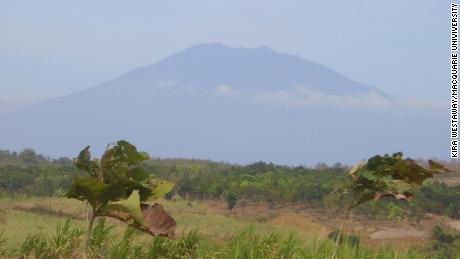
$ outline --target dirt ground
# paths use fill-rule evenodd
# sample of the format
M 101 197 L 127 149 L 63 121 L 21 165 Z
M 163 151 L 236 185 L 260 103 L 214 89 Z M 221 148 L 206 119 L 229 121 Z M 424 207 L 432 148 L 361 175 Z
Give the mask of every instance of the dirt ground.
M 460 185 L 460 177 L 443 177 L 445 178 L 437 179 L 435 180 L 440 183 L 444 183 L 449 186 L 455 186 Z
M 329 212 L 323 209 L 308 208 L 303 205 L 291 205 L 280 208 L 272 208 L 263 203 L 239 202 L 231 212 L 224 201 L 194 201 L 192 206 L 184 205 L 188 202 L 183 200 L 183 206 L 171 206 L 175 203 L 171 201 L 170 207 L 175 208 L 174 212 L 180 219 L 180 215 L 184 215 L 185 219 L 181 225 L 206 226 L 209 220 L 215 220 L 216 226 L 225 221 L 227 225 L 231 223 L 236 226 L 238 222 L 259 222 L 261 226 L 273 228 L 282 227 L 288 231 L 295 231 L 304 236 L 309 237 L 315 236 L 321 238 L 326 238 L 331 231 L 338 229 L 342 222 L 341 218 L 333 218 Z M 460 220 L 455 220 L 445 217 L 428 214 L 417 224 L 405 221 L 400 222 L 385 220 L 370 219 L 366 217 L 354 215 L 344 224 L 344 230 L 350 235 L 357 235 L 365 244 L 373 246 L 387 246 L 397 248 L 405 248 L 424 244 L 429 241 L 432 228 L 438 224 L 460 230 Z M 39 200 L 22 200 L 3 201 L 0 205 L 0 209 L 9 209 L 13 211 L 21 211 L 38 215 L 46 215 L 52 218 L 69 218 L 81 221 L 86 219 L 85 207 L 83 203 L 77 203 L 68 199 L 50 198 L 44 203 Z M 201 230 L 207 232 L 205 226 Z M 0 225 L 3 219 L 0 215 Z M 194 218 L 196 222 L 189 223 Z M 223 229 L 216 232 L 225 232 Z
M 460 220 L 456 220 L 448 222 L 448 225 L 452 228 L 460 231 Z
M 253 204 L 245 201 L 244 206 L 237 206 L 230 212 L 226 206 L 225 202 L 219 201 L 203 201 L 211 210 L 228 216 L 272 224 L 289 226 L 303 233 L 324 237 L 329 233 L 340 226 L 342 219 L 332 218 L 326 210 L 306 208 L 301 205 L 274 209 L 263 203 Z M 437 224 L 460 230 L 460 221 L 456 221 L 448 218 L 429 214 L 417 224 L 405 221 L 399 222 L 384 220 L 378 220 L 357 216 L 353 216 L 346 223 L 344 228 L 347 233 L 359 236 L 361 240 L 370 245 L 377 246 L 388 246 L 402 248 L 425 244 L 429 239 L 432 228 Z

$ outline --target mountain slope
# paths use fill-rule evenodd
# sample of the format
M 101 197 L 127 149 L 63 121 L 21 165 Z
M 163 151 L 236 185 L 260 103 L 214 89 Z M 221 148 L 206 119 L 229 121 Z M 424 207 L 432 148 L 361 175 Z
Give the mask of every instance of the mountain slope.
M 0 131 L 1 148 L 19 149 L 26 147 L 32 147 L 50 155 L 75 155 L 84 145 L 91 144 L 101 153 L 107 143 L 125 138 L 155 155 L 166 157 L 206 158 L 244 163 L 259 160 L 293 164 L 318 162 L 351 162 L 377 153 L 403 150 L 417 156 L 443 155 L 445 146 L 444 123 L 438 111 L 423 111 L 392 106 L 391 98 L 377 89 L 347 78 L 326 67 L 307 61 L 299 57 L 276 52 L 264 47 L 252 49 L 227 47 L 216 43 L 197 45 L 173 55 L 155 64 L 133 70 L 112 81 L 71 95 L 46 101 L 3 116 Z

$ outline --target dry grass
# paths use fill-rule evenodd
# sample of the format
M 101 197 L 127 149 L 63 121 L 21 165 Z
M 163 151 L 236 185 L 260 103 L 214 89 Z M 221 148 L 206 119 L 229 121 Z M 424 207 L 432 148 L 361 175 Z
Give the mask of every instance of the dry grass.
M 266 221 L 267 224 L 282 226 L 286 226 L 296 230 L 307 235 L 312 236 L 325 236 L 329 232 L 329 228 L 324 225 L 318 223 L 313 219 L 309 216 L 300 214 L 292 213 L 285 213 L 278 216 L 270 220 Z
M 228 214 L 241 220 L 250 220 L 264 223 L 264 225 L 273 225 L 296 233 L 305 239 L 313 237 L 324 237 L 333 230 L 338 228 L 342 221 L 342 219 L 330 217 L 324 210 L 316 209 L 310 209 L 297 205 L 288 206 L 278 209 L 271 209 L 265 204 L 249 204 L 243 208 L 238 207 L 229 214 L 228 210 L 224 202 L 212 201 L 214 202 L 206 202 L 207 208 L 219 214 Z M 345 227 L 345 231 L 351 234 L 359 236 L 362 241 L 369 246 L 378 247 L 389 247 L 404 250 L 410 247 L 426 245 L 429 240 L 431 230 L 435 225 L 440 224 L 451 227 L 456 224 L 453 220 L 444 217 L 432 215 L 421 221 L 417 224 L 405 221 L 400 222 L 370 219 L 365 217 L 355 216 L 348 220 Z
M 251 225 L 257 233 L 264 235 L 273 232 L 283 234 L 295 233 L 303 242 L 307 242 L 313 237 L 324 237 L 338 226 L 342 220 L 328 217 L 323 211 L 296 207 L 279 209 L 271 209 L 263 204 L 248 205 L 244 208 L 238 208 L 231 213 L 226 207 L 224 202 L 207 202 L 169 201 L 165 200 L 160 202 L 168 210 L 178 223 L 177 231 L 178 235 L 193 230 L 198 230 L 203 246 L 218 246 L 229 240 L 234 233 L 246 228 Z M 0 231 L 4 228 L 8 246 L 16 246 L 29 235 L 41 232 L 45 235 L 51 235 L 59 224 L 63 224 L 67 218 L 71 218 L 74 225 L 86 229 L 86 210 L 85 203 L 75 200 L 63 198 L 24 198 L 20 199 L 0 199 Z M 417 226 L 404 222 L 400 223 L 384 221 L 378 221 L 355 217 L 347 223 L 345 230 L 350 233 L 357 235 L 367 244 L 375 247 L 386 246 L 401 249 L 426 243 L 431 229 L 434 225 L 440 222 L 448 224 L 450 220 L 438 217 L 423 221 Z M 116 226 L 114 233 L 120 233 L 124 231 L 125 225 L 115 220 L 109 220 L 109 223 Z M 391 237 L 387 238 L 374 238 L 384 236 L 390 231 Z M 141 235 L 139 239 L 149 239 L 147 235 Z M 407 235 L 407 233 L 416 233 L 416 235 Z

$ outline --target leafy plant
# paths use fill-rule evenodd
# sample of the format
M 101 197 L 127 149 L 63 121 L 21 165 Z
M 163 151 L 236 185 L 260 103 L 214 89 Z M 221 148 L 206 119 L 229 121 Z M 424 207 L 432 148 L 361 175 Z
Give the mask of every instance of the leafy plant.
M 414 187 L 419 186 L 427 179 L 431 178 L 437 174 L 448 171 L 445 167 L 429 159 L 429 168 L 425 168 L 419 165 L 413 160 L 409 158 L 403 159 L 403 154 L 399 151 L 391 156 L 387 154 L 383 156 L 378 155 L 371 158 L 366 163 L 361 162 L 356 165 L 350 170 L 348 180 L 346 184 L 346 190 L 352 195 L 352 203 L 350 208 L 353 208 L 361 204 L 371 200 L 379 200 L 385 197 L 391 197 L 399 200 L 410 201 L 414 196 Z
M 81 242 L 80 238 L 83 233 L 81 229 L 71 227 L 69 218 L 62 226 L 58 226 L 55 234 L 50 241 L 49 248 L 50 246 L 50 253 L 51 257 L 56 258 L 68 258 L 72 257 L 72 254 L 76 251 L 79 246 Z
M 231 210 L 235 207 L 238 200 L 238 196 L 237 198 L 236 194 L 229 192 L 231 193 L 226 193 L 224 196 L 224 198 L 227 204 L 227 207 Z
M 431 160 L 428 160 L 429 168 L 425 168 L 419 165 L 413 160 L 409 158 L 403 159 L 403 154 L 399 152 L 392 155 L 385 154 L 384 156 L 377 155 L 365 161 L 361 161 L 351 168 L 347 178 L 335 191 L 345 195 L 349 198 L 344 220 L 340 226 L 338 238 L 336 238 L 336 244 L 339 244 L 343 230 L 343 226 L 353 208 L 372 200 L 377 201 L 385 197 L 394 198 L 398 200 L 409 201 L 413 199 L 416 186 L 420 186 L 427 179 L 431 178 L 435 175 L 449 170 L 443 166 Z M 332 257 L 334 259 L 335 253 Z
M 166 194 L 173 188 L 173 184 L 165 181 L 156 181 L 151 174 L 144 170 L 140 163 L 150 158 L 148 154 L 137 151 L 136 147 L 121 139 L 115 144 L 109 146 L 100 160 L 92 159 L 88 146 L 80 152 L 74 163 L 79 169 L 88 173 L 89 177 L 79 177 L 75 178 L 66 196 L 88 202 L 91 206 L 87 236 L 86 249 L 90 247 L 94 220 L 98 217 L 110 217 L 115 218 L 131 226 L 154 236 L 160 236 L 173 237 L 176 224 L 174 220 L 163 208 L 159 203 L 152 203 Z

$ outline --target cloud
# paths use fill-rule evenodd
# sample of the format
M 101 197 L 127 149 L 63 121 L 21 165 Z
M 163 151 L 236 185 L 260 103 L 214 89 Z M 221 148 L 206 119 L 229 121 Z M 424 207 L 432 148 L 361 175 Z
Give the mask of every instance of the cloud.
M 401 101 L 400 102 L 401 105 L 413 108 L 426 108 L 430 109 L 437 108 L 447 108 L 450 106 L 449 101 L 436 100 L 430 99 L 424 99 L 412 97 L 410 97 L 406 99 Z
M 239 91 L 227 85 L 218 85 L 215 90 L 216 95 L 221 96 L 231 97 L 235 97 L 239 95 L 240 93 Z
M 162 88 L 173 88 L 177 86 L 179 84 L 174 80 L 165 80 L 157 79 L 159 80 L 155 80 L 155 85 Z
M 375 91 L 351 95 L 327 95 L 311 89 L 307 87 L 300 86 L 290 90 L 268 91 L 261 91 L 253 95 L 253 100 L 258 103 L 268 103 L 291 107 L 325 106 L 328 106 L 346 108 L 381 108 L 396 107 L 423 108 L 430 109 L 448 107 L 448 103 L 446 102 L 435 100 L 428 100 L 415 98 L 401 99 L 391 99 L 386 97 Z

